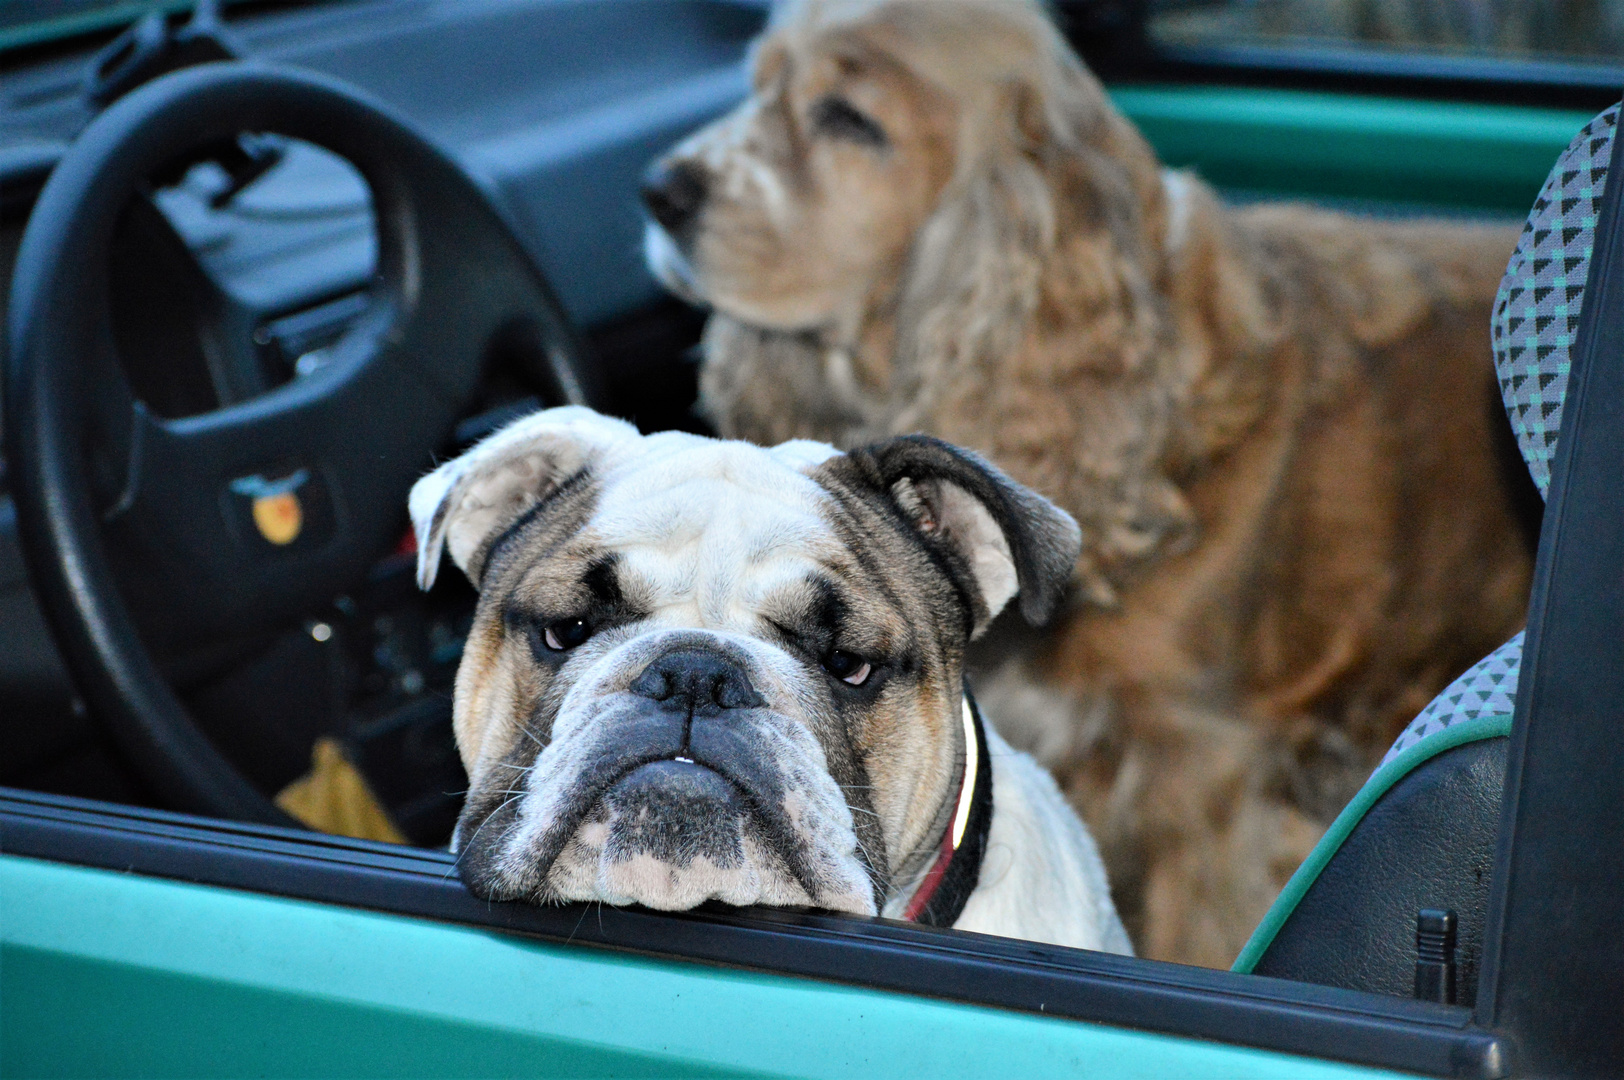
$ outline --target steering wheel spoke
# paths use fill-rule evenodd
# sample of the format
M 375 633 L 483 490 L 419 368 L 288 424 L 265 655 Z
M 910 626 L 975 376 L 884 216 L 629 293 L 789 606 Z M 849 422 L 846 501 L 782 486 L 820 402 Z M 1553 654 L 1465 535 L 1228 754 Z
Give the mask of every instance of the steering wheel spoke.
M 122 575 L 127 598 L 153 632 L 174 646 L 286 624 L 324 603 L 360 578 L 381 553 L 390 549 L 405 526 L 403 493 L 426 466 L 426 450 L 410 436 L 427 424 L 443 431 L 456 420 L 456 405 L 423 386 L 404 366 L 381 356 L 340 357 L 316 373 L 250 401 L 198 416 L 165 421 L 139 405 L 134 408 L 127 487 L 105 521 L 117 546 L 129 552 L 132 572 Z

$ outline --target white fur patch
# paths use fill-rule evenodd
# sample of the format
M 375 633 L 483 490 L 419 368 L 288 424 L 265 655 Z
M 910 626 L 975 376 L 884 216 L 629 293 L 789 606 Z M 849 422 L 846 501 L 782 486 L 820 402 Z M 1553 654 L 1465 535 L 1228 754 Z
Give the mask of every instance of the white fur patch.
M 1191 182 L 1189 176 L 1183 172 L 1164 168 L 1160 174 L 1167 206 L 1167 220 L 1164 249 L 1167 254 L 1177 254 L 1187 241 L 1191 214 Z
M 992 760 L 994 811 L 978 884 L 954 928 L 1129 955 L 1133 949 L 1111 900 L 1104 867 L 1093 840 L 1049 776 L 1031 758 L 1010 748 L 992 729 L 986 729 L 987 747 Z
M 522 511 L 525 500 L 534 501 L 547 475 L 567 476 L 612 447 L 632 444 L 641 437 L 633 426 L 583 407 L 571 406 L 541 411 L 519 419 L 482 440 L 479 444 L 420 479 L 411 490 L 408 505 L 418 548 L 417 578 L 420 588 L 427 589 L 434 583 L 443 550 L 448 546 L 454 562 L 462 569 L 478 546 L 504 518 Z
M 829 444 L 805 439 L 797 439 L 782 443 L 770 449 L 769 453 L 788 466 L 800 472 L 809 472 L 831 458 L 838 456 L 841 452 Z
M 811 443 L 793 443 L 778 451 L 669 432 L 647 437 L 642 454 L 603 476 L 603 491 L 587 530 L 605 547 L 616 552 L 629 577 L 647 584 L 656 612 L 668 624 L 752 632 L 764 600 L 774 592 L 804 579 L 841 550 L 824 516 L 831 497 L 803 473 L 820 451 Z

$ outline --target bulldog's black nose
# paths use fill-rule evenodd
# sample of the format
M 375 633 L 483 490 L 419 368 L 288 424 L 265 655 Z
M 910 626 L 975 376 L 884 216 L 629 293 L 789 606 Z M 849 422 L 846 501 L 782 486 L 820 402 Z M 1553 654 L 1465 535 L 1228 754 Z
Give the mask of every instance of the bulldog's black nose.
M 720 710 L 762 707 L 766 703 L 752 687 L 746 674 L 737 663 L 716 652 L 697 648 L 680 648 L 667 653 L 650 663 L 629 686 L 631 692 L 661 703 L 665 708 L 685 714 L 715 712 Z
M 707 194 L 706 176 L 700 167 L 690 162 L 680 161 L 670 164 L 662 161 L 654 164 L 645 175 L 641 190 L 643 201 L 656 222 L 675 238 L 681 239 L 684 232 L 695 220 Z

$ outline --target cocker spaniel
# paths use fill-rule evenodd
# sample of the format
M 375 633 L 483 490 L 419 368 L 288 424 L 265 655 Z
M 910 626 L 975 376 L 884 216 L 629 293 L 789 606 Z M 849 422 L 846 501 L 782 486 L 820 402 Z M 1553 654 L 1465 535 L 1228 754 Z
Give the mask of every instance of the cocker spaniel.
M 1287 878 L 1403 725 L 1456 673 L 1515 631 L 1524 616 L 1532 563 L 1525 509 L 1509 480 L 1487 335 L 1490 304 L 1516 232 L 1486 225 L 1366 220 L 1298 205 L 1225 206 L 1196 175 L 1165 169 L 1036 3 L 1007 0 L 805 0 L 780 7 L 752 55 L 753 91 L 742 105 L 656 162 L 647 187 L 649 263 L 674 292 L 714 310 L 705 331 L 701 402 L 723 434 L 769 444 L 806 436 L 848 447 L 916 430 L 975 448 L 1076 516 L 1085 536 L 1069 604 L 1039 637 L 1000 623 L 982 643 L 979 691 L 1000 731 L 1049 765 L 1100 841 L 1120 910 L 1143 956 L 1227 965 Z

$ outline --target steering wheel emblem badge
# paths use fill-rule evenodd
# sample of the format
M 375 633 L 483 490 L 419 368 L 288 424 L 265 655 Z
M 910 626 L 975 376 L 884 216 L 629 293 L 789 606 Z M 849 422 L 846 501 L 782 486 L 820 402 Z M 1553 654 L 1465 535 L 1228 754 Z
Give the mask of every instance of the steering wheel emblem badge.
M 229 486 L 233 492 L 251 499 L 252 519 L 261 536 L 272 545 L 286 546 L 298 538 L 304 526 L 304 510 L 297 491 L 310 479 L 309 469 L 301 468 L 290 474 L 274 480 L 258 474 L 232 480 Z

